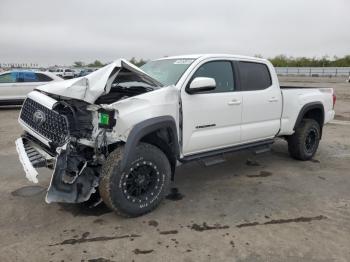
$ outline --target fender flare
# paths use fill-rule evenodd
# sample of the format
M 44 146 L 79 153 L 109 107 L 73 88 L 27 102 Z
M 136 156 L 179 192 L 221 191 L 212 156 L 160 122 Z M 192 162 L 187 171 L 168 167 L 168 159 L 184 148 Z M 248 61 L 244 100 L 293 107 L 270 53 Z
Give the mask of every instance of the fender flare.
M 135 149 L 137 145 L 144 136 L 149 134 L 157 130 L 164 128 L 170 128 L 172 132 L 171 133 L 171 138 L 174 145 L 173 149 L 176 155 L 176 159 L 180 158 L 179 157 L 179 147 L 176 123 L 172 116 L 161 116 L 159 117 L 151 118 L 143 121 L 135 125 L 130 132 L 124 147 L 123 157 L 121 163 L 121 171 L 125 168 L 128 162 L 132 157 Z
M 298 127 L 305 115 L 309 110 L 316 109 L 320 109 L 322 113 L 322 124 L 320 127 L 322 131 L 322 126 L 323 128 L 325 114 L 324 113 L 324 107 L 322 103 L 320 102 L 312 102 L 304 105 L 301 109 L 296 120 L 293 130 L 294 130 Z

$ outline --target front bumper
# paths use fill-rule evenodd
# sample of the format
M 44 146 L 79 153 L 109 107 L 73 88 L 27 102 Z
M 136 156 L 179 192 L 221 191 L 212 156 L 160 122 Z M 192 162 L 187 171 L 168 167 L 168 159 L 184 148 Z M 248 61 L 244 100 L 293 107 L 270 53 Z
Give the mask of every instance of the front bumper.
M 34 183 L 38 183 L 37 177 L 38 173 L 35 168 L 53 166 L 55 158 L 44 152 L 41 148 L 31 141 L 25 138 L 21 137 L 15 141 L 16 147 L 17 152 L 21 163 L 25 173 L 26 178 L 30 181 Z

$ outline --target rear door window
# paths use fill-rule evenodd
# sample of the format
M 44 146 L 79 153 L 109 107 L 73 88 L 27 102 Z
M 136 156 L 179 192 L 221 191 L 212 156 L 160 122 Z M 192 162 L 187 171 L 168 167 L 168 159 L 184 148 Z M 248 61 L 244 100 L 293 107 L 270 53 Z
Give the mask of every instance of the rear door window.
M 241 86 L 241 90 L 244 91 L 262 90 L 267 88 L 271 86 L 272 84 L 271 76 L 268 67 L 264 64 L 260 63 L 248 62 L 239 61 L 238 64 Z

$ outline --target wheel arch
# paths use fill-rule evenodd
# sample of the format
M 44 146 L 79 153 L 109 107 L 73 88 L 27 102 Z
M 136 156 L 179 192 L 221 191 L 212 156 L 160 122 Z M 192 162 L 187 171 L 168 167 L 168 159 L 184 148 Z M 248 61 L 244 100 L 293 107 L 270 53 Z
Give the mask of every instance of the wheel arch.
M 125 144 L 123 156 L 121 163 L 121 168 L 124 169 L 129 161 L 133 156 L 134 150 L 139 142 L 144 142 L 152 144 L 156 146 L 163 151 L 169 160 L 172 170 L 172 177 L 175 170 L 176 161 L 179 157 L 179 147 L 177 130 L 176 126 L 176 122 L 172 116 L 161 116 L 145 120 L 135 125 L 130 132 Z M 165 140 L 169 138 L 169 141 Z
M 306 118 L 311 119 L 313 119 L 319 123 L 321 134 L 322 137 L 322 132 L 324 121 L 325 114 L 324 113 L 324 107 L 322 103 L 320 102 L 313 102 L 311 103 L 305 104 L 301 109 L 296 120 L 293 130 L 295 130 L 300 124 L 302 120 Z

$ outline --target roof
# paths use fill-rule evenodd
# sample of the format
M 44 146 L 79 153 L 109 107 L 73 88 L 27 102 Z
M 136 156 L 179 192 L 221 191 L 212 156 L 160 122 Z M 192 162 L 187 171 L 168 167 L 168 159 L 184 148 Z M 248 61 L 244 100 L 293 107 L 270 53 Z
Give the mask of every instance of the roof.
M 193 59 L 204 58 L 202 59 L 209 58 L 218 58 L 223 57 L 227 58 L 228 57 L 232 58 L 249 60 L 262 61 L 266 61 L 266 59 L 259 58 L 255 57 L 246 56 L 229 54 L 188 54 L 186 55 L 181 55 L 165 57 L 157 59 L 156 60 L 175 59 Z

